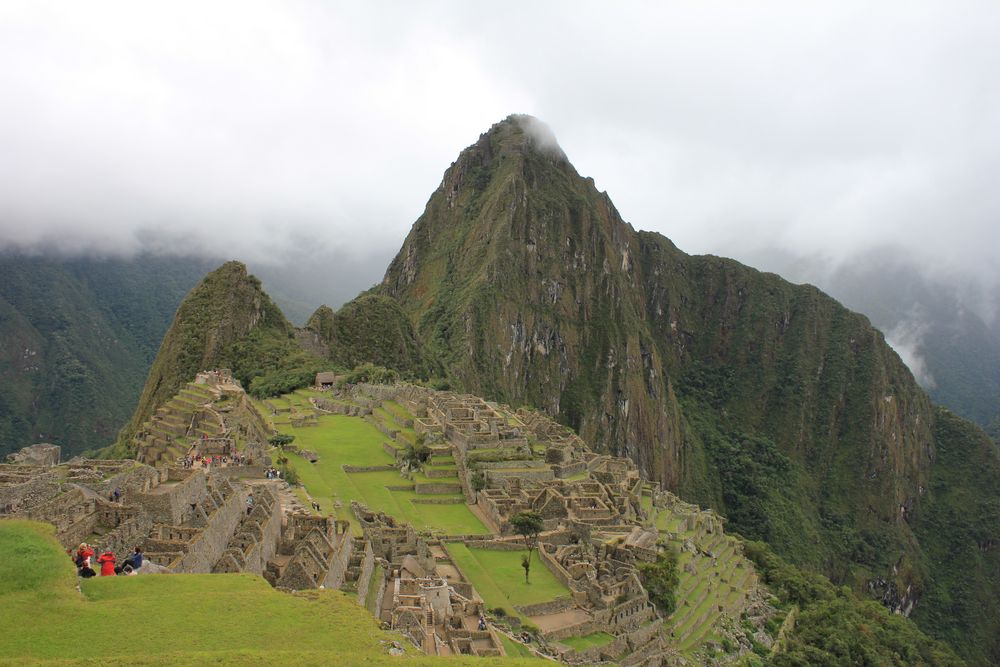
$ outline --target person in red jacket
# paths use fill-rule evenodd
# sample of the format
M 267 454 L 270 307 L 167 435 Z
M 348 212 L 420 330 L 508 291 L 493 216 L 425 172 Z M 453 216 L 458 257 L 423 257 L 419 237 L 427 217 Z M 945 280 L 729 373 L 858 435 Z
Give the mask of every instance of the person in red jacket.
M 75 562 L 78 568 L 83 567 L 84 562 L 85 560 L 94 556 L 94 550 L 87 543 L 81 543 L 76 553 Z
M 115 576 L 115 565 L 116 559 L 115 554 L 111 551 L 105 551 L 98 559 L 98 563 L 101 565 L 100 576 Z

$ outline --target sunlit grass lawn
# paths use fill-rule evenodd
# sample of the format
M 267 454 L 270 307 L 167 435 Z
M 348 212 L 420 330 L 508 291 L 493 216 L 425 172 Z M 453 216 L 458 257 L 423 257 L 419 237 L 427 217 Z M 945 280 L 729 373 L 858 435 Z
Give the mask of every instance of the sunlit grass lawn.
M 488 608 L 502 607 L 509 613 L 523 617 L 513 607 L 550 601 L 558 597 L 571 594 L 569 589 L 560 582 L 555 577 L 539 559 L 537 553 L 533 554 L 530 572 L 530 583 L 526 583 L 521 561 L 525 551 L 497 551 L 469 547 L 461 543 L 448 543 L 448 549 L 456 564 L 484 600 Z
M 388 490 L 390 486 L 413 486 L 412 482 L 405 479 L 396 470 L 370 472 L 348 473 L 343 470 L 343 465 L 364 466 L 391 465 L 395 460 L 381 448 L 386 437 L 365 419 L 341 415 L 320 415 L 318 426 L 297 428 L 285 425 L 281 431 L 295 436 L 294 447 L 315 451 L 319 456 L 318 463 L 310 463 L 298 455 L 291 455 L 289 459 L 309 493 L 320 505 L 323 513 L 335 513 L 339 518 L 351 520 L 356 535 L 360 529 L 350 512 L 350 500 L 359 500 L 375 511 L 383 511 L 402 521 L 410 522 L 417 530 L 435 530 L 450 535 L 485 534 L 489 531 L 464 503 L 442 505 L 413 503 L 413 499 L 446 498 L 461 498 L 461 494 L 437 495 L 418 495 L 412 490 Z M 340 500 L 341 508 L 335 509 L 335 500 Z
M 344 593 L 335 590 L 309 591 L 295 596 L 273 590 L 261 577 L 248 574 L 164 575 L 95 578 L 81 582 L 82 594 L 76 592 L 77 578 L 71 562 L 54 539 L 52 526 L 32 522 L 0 520 L 0 621 L 4 629 L 0 645 L 0 663 L 21 665 L 53 660 L 98 665 L 258 665 L 373 664 L 438 665 L 442 660 L 423 657 L 402 637 L 380 630 L 375 619 Z M 406 658 L 390 658 L 380 642 L 395 640 L 408 647 Z M 457 659 L 452 663 L 482 666 L 511 665 L 502 660 Z M 514 664 L 542 664 L 526 661 Z
M 558 640 L 560 643 L 580 651 L 599 646 L 603 646 L 614 641 L 614 636 L 604 632 L 596 632 L 585 636 L 579 637 L 570 637 Z

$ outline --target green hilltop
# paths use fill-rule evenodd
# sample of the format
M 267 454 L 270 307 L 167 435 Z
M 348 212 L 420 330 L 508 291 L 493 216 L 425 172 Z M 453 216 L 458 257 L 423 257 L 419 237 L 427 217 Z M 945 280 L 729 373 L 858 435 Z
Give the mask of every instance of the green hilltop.
M 250 387 L 254 378 L 287 374 L 309 377 L 321 366 L 316 358 L 303 350 L 295 340 L 295 329 L 263 290 L 260 281 L 249 274 L 242 263 L 230 261 L 209 274 L 184 298 L 164 338 L 149 374 L 132 419 L 120 433 L 116 452 L 128 451 L 130 440 L 155 410 L 173 396 L 200 371 L 212 368 L 229 368 L 245 387 Z

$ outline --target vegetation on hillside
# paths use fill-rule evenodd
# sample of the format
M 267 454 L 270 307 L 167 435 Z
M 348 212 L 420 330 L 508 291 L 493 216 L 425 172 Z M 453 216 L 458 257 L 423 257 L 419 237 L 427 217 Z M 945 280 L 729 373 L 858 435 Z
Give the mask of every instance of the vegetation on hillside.
M 655 562 L 651 563 L 640 563 L 638 567 L 640 577 L 643 585 L 649 593 L 650 600 L 656 607 L 663 617 L 669 617 L 674 610 L 676 605 L 675 594 L 679 581 L 677 553 L 670 548 L 665 546 L 659 553 Z
M 153 411 L 200 371 L 215 368 L 229 368 L 244 387 L 260 395 L 276 392 L 314 374 L 323 364 L 300 347 L 294 336 L 294 328 L 262 289 L 259 280 L 248 274 L 244 265 L 238 262 L 227 262 L 204 278 L 182 302 L 157 354 L 132 421 L 121 431 L 117 453 L 128 453 L 129 439 Z M 264 378 L 254 387 L 253 382 L 259 375 Z
M 948 642 L 972 663 L 993 665 L 1000 664 L 1000 617 L 993 611 L 1000 592 L 1000 503 L 997 492 L 1000 485 L 1000 459 L 996 445 L 978 428 L 940 407 L 935 420 L 935 437 L 938 465 L 933 469 L 926 496 L 917 506 L 912 520 L 927 558 L 928 570 L 922 598 L 914 609 L 913 618 L 929 634 Z
M 341 368 L 354 368 L 365 363 L 392 369 L 407 379 L 425 380 L 435 374 L 436 365 L 429 361 L 409 320 L 394 300 L 378 294 L 366 293 L 344 305 L 336 312 L 322 305 L 307 322 L 306 328 L 313 332 L 326 347 L 329 361 Z
M 204 260 L 140 256 L 133 259 L 64 259 L 0 254 L 0 364 L 0 459 L 8 452 L 43 440 L 61 445 L 64 458 L 110 444 L 131 415 L 150 365 L 177 305 L 209 267 Z
M 862 599 L 847 588 L 835 586 L 823 576 L 798 569 L 779 557 L 763 542 L 750 542 L 745 545 L 745 554 L 752 559 L 771 591 L 778 596 L 782 608 L 792 616 L 779 639 L 779 647 L 770 657 L 770 664 L 779 666 L 826 665 L 897 665 L 901 667 L 916 665 L 956 666 L 964 664 L 949 647 L 928 637 L 910 620 L 892 613 L 876 602 Z

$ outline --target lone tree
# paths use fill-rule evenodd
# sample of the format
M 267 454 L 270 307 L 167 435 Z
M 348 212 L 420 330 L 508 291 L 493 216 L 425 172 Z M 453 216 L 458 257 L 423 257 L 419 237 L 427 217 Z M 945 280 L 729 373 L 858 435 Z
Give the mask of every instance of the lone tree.
M 537 545 L 538 534 L 543 530 L 544 526 L 543 518 L 538 512 L 532 511 L 525 511 L 516 513 L 510 517 L 509 521 L 515 532 L 524 537 L 526 546 L 528 552 L 522 559 L 522 566 L 525 570 L 526 583 L 530 583 L 529 579 L 530 561 L 532 551 Z

